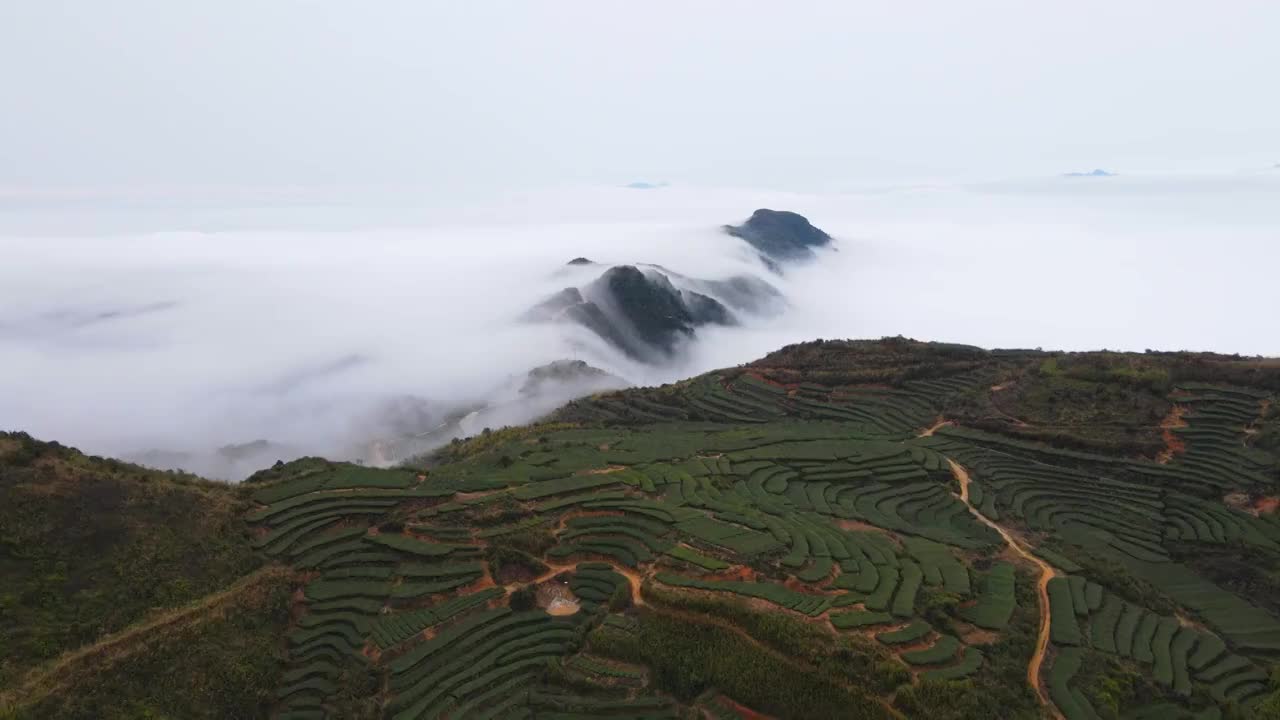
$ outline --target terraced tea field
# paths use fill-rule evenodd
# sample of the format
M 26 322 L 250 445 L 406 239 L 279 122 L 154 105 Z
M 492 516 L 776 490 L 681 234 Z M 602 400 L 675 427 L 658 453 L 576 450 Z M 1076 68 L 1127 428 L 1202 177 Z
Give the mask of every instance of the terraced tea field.
M 1241 369 L 1233 361 L 1154 356 L 1057 356 L 888 340 L 792 346 L 755 364 L 669 386 L 612 393 L 572 403 L 539 425 L 497 430 L 454 444 L 424 463 L 385 471 L 305 458 L 264 471 L 247 483 L 254 548 L 301 579 L 292 604 L 287 666 L 268 708 L 279 719 L 323 718 L 358 707 L 370 717 L 429 718 L 1065 717 L 1258 718 L 1277 702 L 1272 669 L 1280 658 L 1280 602 L 1263 565 L 1249 577 L 1208 576 L 1194 561 L 1200 551 L 1243 553 L 1280 569 L 1280 522 L 1273 509 L 1280 473 L 1273 437 L 1280 375 Z M 1119 450 L 1096 433 L 1041 427 L 994 403 L 998 392 L 1027 397 L 1083 367 L 1094 384 L 1139 407 L 1170 407 L 1178 426 L 1133 427 L 1138 436 L 1164 437 L 1169 446 L 1149 456 Z M 1144 381 L 1163 372 L 1167 385 L 1134 385 L 1135 363 Z M 1232 382 L 1181 379 L 1188 371 Z
M 1183 407 L 1179 452 L 1163 462 L 1062 448 L 972 427 L 946 414 L 959 398 L 981 397 L 1018 370 L 1018 362 L 984 356 L 926 380 L 833 385 L 818 371 L 796 378 L 764 368 L 709 375 L 666 389 L 617 393 L 573 404 L 556 423 L 493 433 L 452 449 L 451 462 L 408 473 L 300 462 L 275 469 L 256 492 L 258 545 L 265 553 L 308 572 L 296 631 L 290 635 L 291 670 L 277 696 L 282 718 L 322 717 L 352 657 L 387 677 L 382 695 L 389 717 L 727 717 L 743 711 L 782 716 L 893 717 L 911 707 L 910 694 L 929 685 L 977 695 L 1011 681 L 1009 715 L 1060 714 L 1072 720 L 1165 706 L 1206 718 L 1227 707 L 1247 710 L 1266 696 L 1268 663 L 1280 650 L 1280 620 L 1259 605 L 1200 578 L 1175 560 L 1170 543 L 1247 544 L 1267 553 L 1280 550 L 1280 521 L 1230 507 L 1221 495 L 1275 488 L 1276 457 L 1245 442 L 1271 394 L 1203 383 L 1176 386 L 1169 400 Z M 1142 704 L 1099 708 L 1080 668 L 1103 654 L 1136 676 Z M 734 637 L 725 646 L 766 660 L 720 657 L 694 671 L 680 636 L 716 630 Z M 749 682 L 758 672 L 803 673 L 818 687 L 802 699 Z M 813 647 L 803 652 L 760 628 L 766 616 L 805 630 Z M 838 651 L 862 658 L 862 673 L 821 659 Z M 1133 584 L 1166 602 L 1147 609 Z M 1116 584 L 1117 567 L 1139 579 Z

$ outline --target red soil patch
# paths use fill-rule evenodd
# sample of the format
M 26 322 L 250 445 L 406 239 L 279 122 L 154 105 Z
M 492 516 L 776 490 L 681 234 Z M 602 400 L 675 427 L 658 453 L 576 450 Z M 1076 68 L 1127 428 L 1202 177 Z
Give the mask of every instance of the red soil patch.
M 913 642 L 909 643 L 894 645 L 892 651 L 900 655 L 904 653 L 931 648 L 935 645 L 940 635 L 935 631 L 931 631 L 921 638 Z M 917 673 L 921 670 L 916 669 L 915 666 L 909 666 L 913 673 Z
M 487 562 L 483 568 L 483 574 L 481 578 L 473 583 L 473 587 L 477 590 L 482 590 L 497 585 L 490 573 Z
M 630 568 L 623 566 L 613 565 L 614 571 L 626 577 L 630 586 L 632 604 L 636 606 L 643 606 L 645 603 L 643 598 L 641 589 L 643 585 L 644 579 L 638 572 Z
M 747 581 L 752 582 L 756 580 L 756 571 L 748 566 L 742 565 L 718 573 L 710 574 L 703 576 L 705 580 L 720 581 Z
M 615 473 L 625 469 L 625 466 L 616 465 L 613 465 L 602 468 L 594 468 L 581 470 L 575 473 L 575 475 L 595 475 Z
M 1189 424 L 1182 418 L 1186 411 L 1186 407 L 1181 405 L 1175 405 L 1161 422 L 1162 438 L 1165 444 L 1165 449 L 1157 455 L 1156 462 L 1166 464 L 1177 455 L 1187 452 L 1185 442 L 1173 430 L 1177 428 L 1185 427 Z
M 790 390 L 798 387 L 798 384 L 785 384 L 768 377 L 758 372 L 747 372 L 745 374 L 759 381 L 772 386 Z
M 477 580 L 458 589 L 460 594 L 470 594 L 497 585 L 486 570 L 485 574 Z
M 799 593 L 809 595 L 820 596 L 838 594 L 834 591 L 821 591 L 815 592 L 814 584 L 806 583 L 790 575 L 783 583 L 784 587 Z M 827 581 L 834 574 L 835 568 L 833 567 L 831 575 L 828 576 Z
M 841 529 L 849 531 L 874 532 L 880 534 L 896 547 L 901 547 L 901 541 L 892 533 L 884 529 L 861 521 L 845 519 L 840 519 L 835 521 Z
M 298 588 L 291 594 L 289 606 L 290 614 L 290 625 L 294 624 L 306 613 L 308 602 L 305 595 L 304 589 L 305 583 L 298 586 Z
M 754 710 L 743 705 L 725 695 L 721 694 L 719 698 L 720 703 L 735 714 L 742 720 L 772 720 L 772 716 L 769 716 Z
M 1269 496 L 1260 498 L 1254 502 L 1254 508 L 1258 514 L 1273 514 L 1280 511 L 1280 496 Z
M 998 633 L 990 631 L 975 626 L 971 626 L 960 633 L 960 639 L 967 645 L 980 645 L 993 643 L 998 641 L 1001 637 Z
M 879 532 L 883 530 L 873 525 L 861 521 L 846 519 L 838 519 L 837 524 L 841 529 L 855 531 L 874 531 Z
M 799 388 L 799 384 L 786 384 L 765 376 L 758 372 L 748 372 L 746 374 L 766 384 L 786 390 L 787 397 L 794 397 L 797 393 Z

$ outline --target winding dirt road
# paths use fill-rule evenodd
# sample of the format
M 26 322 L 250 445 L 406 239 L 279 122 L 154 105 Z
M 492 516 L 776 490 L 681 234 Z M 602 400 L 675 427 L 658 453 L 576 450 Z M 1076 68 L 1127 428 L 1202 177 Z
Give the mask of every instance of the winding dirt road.
M 294 576 L 293 568 L 277 565 L 267 565 L 239 579 L 225 589 L 205 596 L 185 605 L 167 609 L 85 646 L 68 651 L 31 671 L 9 690 L 0 695 L 0 712 L 33 703 L 50 694 L 62 692 L 82 673 L 100 671 L 148 649 L 153 641 L 159 641 L 185 629 L 216 620 L 223 616 L 242 595 L 254 592 L 273 581 Z
M 1002 527 L 982 514 L 971 504 L 969 494 L 970 477 L 966 469 L 954 460 L 948 459 L 951 470 L 960 485 L 959 498 L 979 521 L 996 531 L 1016 553 L 1040 568 L 1041 574 L 1037 584 L 1039 615 L 1039 629 L 1035 651 L 1027 667 L 1027 681 L 1035 690 L 1041 702 L 1056 717 L 1061 717 L 1056 707 L 1050 700 L 1041 678 L 1041 670 L 1050 639 L 1050 609 L 1047 588 L 1049 581 L 1058 574 L 1056 569 L 1032 553 L 1018 540 Z
M 576 571 L 578 566 L 586 562 L 604 562 L 612 567 L 613 571 L 625 577 L 628 582 L 633 605 L 642 607 L 645 603 L 641 591 L 644 578 L 633 569 L 613 562 L 597 560 L 593 561 L 583 561 L 565 564 L 544 563 L 549 568 L 543 574 L 527 581 L 509 583 L 504 586 L 510 593 L 522 587 L 535 587 L 550 580 L 563 573 Z

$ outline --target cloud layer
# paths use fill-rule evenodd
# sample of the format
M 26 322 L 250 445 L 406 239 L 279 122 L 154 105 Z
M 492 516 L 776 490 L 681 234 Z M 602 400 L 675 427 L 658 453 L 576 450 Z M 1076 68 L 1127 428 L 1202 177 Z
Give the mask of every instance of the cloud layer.
M 124 217 L 75 208 L 75 228 L 27 215 L 0 228 L 0 426 L 78 445 L 91 452 L 198 451 L 265 438 L 292 452 L 345 453 L 383 432 L 388 417 L 422 410 L 404 398 L 420 398 L 432 414 L 503 396 L 530 368 L 562 358 L 579 358 L 634 383 L 655 383 L 750 360 L 788 342 L 821 337 L 869 337 L 894 334 L 983 345 L 1083 349 L 1193 349 L 1278 354 L 1280 341 L 1270 318 L 1280 250 L 1279 177 L 1254 175 L 1225 178 L 1068 178 L 962 187 L 921 187 L 816 195 L 672 186 L 653 190 L 583 187 L 426 209 L 430 204 L 191 209 L 172 203 Z M 653 262 L 693 277 L 712 279 L 765 270 L 745 244 L 718 231 L 721 224 L 744 220 L 757 206 L 796 210 L 838 239 L 837 250 L 771 281 L 788 297 L 788 311 L 736 327 L 705 328 L 678 361 L 654 369 L 629 361 L 578 327 L 517 322 L 526 308 L 566 286 L 585 284 L 598 269 L 564 266 L 578 255 L 603 263 Z

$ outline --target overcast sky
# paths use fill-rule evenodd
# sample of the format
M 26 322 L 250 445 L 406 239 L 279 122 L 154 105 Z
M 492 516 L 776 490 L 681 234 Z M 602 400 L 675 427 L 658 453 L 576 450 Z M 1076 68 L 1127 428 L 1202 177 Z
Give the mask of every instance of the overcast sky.
M 353 185 L 529 185 L 645 179 L 776 186 L 859 179 L 1036 175 L 1104 167 L 1122 172 L 1228 170 L 1280 163 L 1280 94 L 1274 91 L 1280 60 L 1280 4 L 1272 0 L 1003 2 L 609 2 L 444 2 L 219 0 L 215 2 L 0 0 L 0 188 Z

